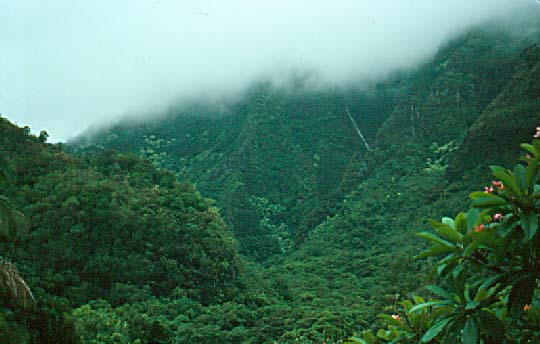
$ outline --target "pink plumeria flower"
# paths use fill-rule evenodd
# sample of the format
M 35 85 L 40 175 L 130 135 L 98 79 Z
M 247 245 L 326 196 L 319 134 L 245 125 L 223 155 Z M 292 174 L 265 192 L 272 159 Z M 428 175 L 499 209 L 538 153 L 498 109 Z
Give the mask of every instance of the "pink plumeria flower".
M 394 314 L 393 313 L 392 318 L 398 321 L 401 321 L 401 319 L 400 315 L 396 314 Z
M 505 217 L 500 213 L 498 213 L 494 215 L 493 218 L 494 221 L 499 221 L 503 219 Z
M 480 224 L 482 225 L 476 226 L 474 227 L 474 231 L 477 232 L 481 232 L 485 229 L 485 225 L 484 224 Z
M 502 182 L 500 181 L 494 180 L 493 182 L 492 180 L 492 185 L 500 190 L 504 190 L 504 186 Z
M 487 193 L 492 193 L 494 191 L 493 187 L 489 186 L 491 187 L 486 187 L 488 186 L 484 187 L 484 192 Z

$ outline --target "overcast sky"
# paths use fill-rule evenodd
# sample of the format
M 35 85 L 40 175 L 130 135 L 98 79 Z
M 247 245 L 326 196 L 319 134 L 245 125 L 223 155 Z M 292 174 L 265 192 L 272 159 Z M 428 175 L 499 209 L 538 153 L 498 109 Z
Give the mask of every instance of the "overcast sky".
M 433 55 L 442 40 L 471 26 L 495 17 L 513 15 L 522 5 L 540 9 L 536 0 L 241 0 L 22 0 L 0 0 L 0 114 L 20 125 L 29 125 L 34 133 L 46 128 L 54 141 L 67 139 L 93 124 L 105 123 L 131 113 L 156 113 L 163 110 L 174 101 L 202 95 L 235 95 L 254 80 L 261 77 L 284 78 L 288 72 L 299 68 L 315 72 L 320 81 L 337 85 L 360 79 L 377 79 L 396 68 L 414 65 Z

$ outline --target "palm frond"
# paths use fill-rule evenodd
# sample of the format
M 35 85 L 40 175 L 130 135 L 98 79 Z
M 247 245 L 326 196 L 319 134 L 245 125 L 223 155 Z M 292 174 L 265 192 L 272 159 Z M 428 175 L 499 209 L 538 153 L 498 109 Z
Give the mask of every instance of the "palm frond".
M 27 309 L 33 304 L 34 297 L 30 289 L 14 265 L 0 258 L 0 295 L 4 305 L 9 305 L 18 306 Z M 0 235 L 15 236 L 19 233 L 21 229 L 25 230 L 27 227 L 26 219 L 22 213 L 18 211 L 9 198 L 0 194 Z M 5 187 L 10 184 L 8 176 L 4 170 L 0 169 L 0 187 Z
M 18 306 L 28 310 L 33 303 L 34 297 L 30 289 L 14 265 L 0 258 L 0 291 L 4 304 Z

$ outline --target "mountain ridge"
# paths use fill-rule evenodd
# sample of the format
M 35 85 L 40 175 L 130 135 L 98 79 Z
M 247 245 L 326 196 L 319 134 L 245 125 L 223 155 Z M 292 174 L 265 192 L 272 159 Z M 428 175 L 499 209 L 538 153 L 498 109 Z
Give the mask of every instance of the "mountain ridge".
M 121 123 L 71 145 L 51 145 L 2 119 L 1 160 L 15 179 L 14 186 L 0 192 L 14 200 L 31 220 L 30 238 L 5 237 L 1 243 L 4 257 L 16 262 L 40 301 L 37 313 L 29 316 L 44 328 L 29 328 L 23 315 L 0 314 L 0 326 L 16 328 L 19 343 L 38 342 L 37 332 L 67 343 L 90 342 L 98 337 L 102 342 L 181 343 L 209 343 L 336 342 L 375 323 L 377 312 L 394 310 L 398 302 L 413 292 L 426 293 L 420 286 L 431 279 L 430 262 L 412 259 L 425 245 L 417 240 L 414 233 L 427 226 L 428 219 L 456 214 L 466 204 L 469 193 L 491 183 L 485 176 L 487 164 L 504 164 L 516 150 L 509 146 L 529 139 L 540 122 L 538 78 L 540 55 L 537 36 L 521 40 L 496 30 L 475 30 L 444 45 L 431 62 L 370 87 L 296 92 L 262 82 L 253 86 L 244 99 L 221 108 L 200 106 L 173 110 L 154 122 Z M 367 151 L 347 115 L 348 108 L 372 148 Z M 239 251 L 231 233 L 241 242 Z M 177 179 L 194 181 L 194 187 Z M 54 253 L 42 254 L 44 246 Z

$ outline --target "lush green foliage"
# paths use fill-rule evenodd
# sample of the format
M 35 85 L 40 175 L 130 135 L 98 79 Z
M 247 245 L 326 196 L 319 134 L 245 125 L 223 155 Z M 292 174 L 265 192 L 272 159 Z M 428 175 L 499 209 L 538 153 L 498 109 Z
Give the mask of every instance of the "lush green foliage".
M 240 264 L 236 249 L 236 242 L 221 220 L 218 213 L 209 200 L 202 198 L 191 185 L 177 183 L 173 175 L 164 171 L 158 171 L 148 163 L 134 156 L 108 152 L 94 156 L 75 158 L 65 155 L 55 146 L 46 145 L 23 129 L 16 128 L 1 118 L 2 146 L 2 160 L 6 162 L 5 169 L 15 182 L 4 191 L 18 205 L 28 221 L 28 233 L 4 231 L 0 245 L 3 255 L 17 264 L 36 295 L 38 307 L 26 316 L 33 340 L 69 342 L 68 338 L 58 337 L 50 330 L 54 321 L 64 322 L 62 314 L 72 306 L 79 306 L 95 299 L 103 299 L 117 305 L 152 297 L 167 297 L 174 294 L 197 300 L 206 305 L 228 300 L 236 293 Z M 47 317 L 44 324 L 38 324 L 37 318 Z
M 485 183 L 485 165 L 504 163 L 512 150 L 507 144 L 524 141 L 537 121 L 538 48 L 521 49 L 530 41 L 517 41 L 501 32 L 477 31 L 446 44 L 432 61 L 409 73 L 397 73 L 385 82 L 352 90 L 318 90 L 281 88 L 262 83 L 255 85 L 242 100 L 222 106 L 195 105 L 175 111 L 150 123 L 122 123 L 95 136 L 93 145 L 66 146 L 46 144 L 46 132 L 34 138 L 27 128 L 19 128 L 0 120 L 0 162 L 14 184 L 1 192 L 28 221 L 29 233 L 4 233 L 0 242 L 1 254 L 13 262 L 36 295 L 36 308 L 28 312 L 6 307 L 0 311 L 0 342 L 33 343 L 274 343 L 337 343 L 355 332 L 362 337 L 386 341 L 397 336 L 418 342 L 421 338 L 439 340 L 450 327 L 465 328 L 460 296 L 478 300 L 466 329 L 489 341 L 483 322 L 490 324 L 499 319 L 508 335 L 517 338 L 526 326 L 536 326 L 498 310 L 512 293 L 511 286 L 481 285 L 492 275 L 462 255 L 460 246 L 482 239 L 481 233 L 460 232 L 452 220 L 462 243 L 441 238 L 459 249 L 440 275 L 427 273 L 438 266 L 436 259 L 414 260 L 413 256 L 427 246 L 414 233 L 429 224 L 427 219 L 460 212 L 467 195 Z M 366 151 L 346 115 L 347 105 L 373 149 Z M 421 305 L 431 301 L 443 302 L 440 292 L 459 295 L 447 305 Z M 491 210 L 477 213 L 478 219 L 500 213 L 520 224 L 522 219 Z M 194 181 L 205 196 L 216 198 L 216 204 L 198 194 L 192 186 L 176 179 Z M 474 248 L 490 261 L 489 242 Z M 534 318 L 538 306 L 533 302 L 525 316 Z M 489 155 L 474 150 L 477 144 L 491 151 Z M 238 238 L 240 251 L 248 260 L 239 255 L 232 234 Z M 464 261 L 462 275 L 452 273 Z M 385 324 L 382 331 L 368 326 Z M 452 228 L 451 220 L 442 222 Z
M 512 171 L 495 165 L 491 167 L 495 180 L 483 191 L 473 192 L 471 207 L 466 213 L 460 213 L 454 218 L 443 218 L 442 222 L 430 221 L 435 232 L 419 232 L 418 236 L 431 242 L 432 246 L 417 256 L 417 258 L 438 257 L 435 267 L 439 284 L 425 287 L 436 299 L 426 301 L 419 297 L 415 297 L 416 304 L 404 300 L 401 312 L 391 316 L 386 314 L 379 315 L 387 325 L 387 329 L 381 329 L 375 335 L 370 331 L 363 332 L 361 336 L 351 338 L 352 342 L 373 344 L 382 342 L 401 343 L 429 343 L 435 341 L 443 343 L 456 343 L 459 339 L 464 343 L 513 343 L 536 342 L 540 340 L 539 305 L 535 297 L 539 292 L 538 283 L 540 276 L 540 238 L 539 227 L 540 205 L 540 140 L 534 140 L 532 145 L 524 143 L 521 147 L 529 153 L 521 158 L 525 164 L 517 164 Z M 538 128 L 535 137 L 540 137 L 540 128 Z
M 309 91 L 301 88 L 288 89 L 261 82 L 253 86 L 241 101 L 219 107 L 193 107 L 171 110 L 163 120 L 149 123 L 123 123 L 85 140 L 101 146 L 140 154 L 162 168 L 174 169 L 181 180 L 188 180 L 197 184 L 198 190 L 215 199 L 224 219 L 239 240 L 241 253 L 258 261 L 263 261 L 290 248 L 290 241 L 302 242 L 310 230 L 334 212 L 344 192 L 343 175 L 350 173 L 351 162 L 362 158 L 365 149 L 345 112 L 348 106 L 368 140 L 373 142 L 378 128 L 394 104 L 397 96 L 405 85 L 399 83 L 403 77 L 397 77 L 386 82 L 384 87 L 371 87 L 367 89 Z M 264 200 L 267 206 L 281 211 L 273 211 L 270 219 L 258 200 Z M 78 144 L 86 142 L 83 137 Z

